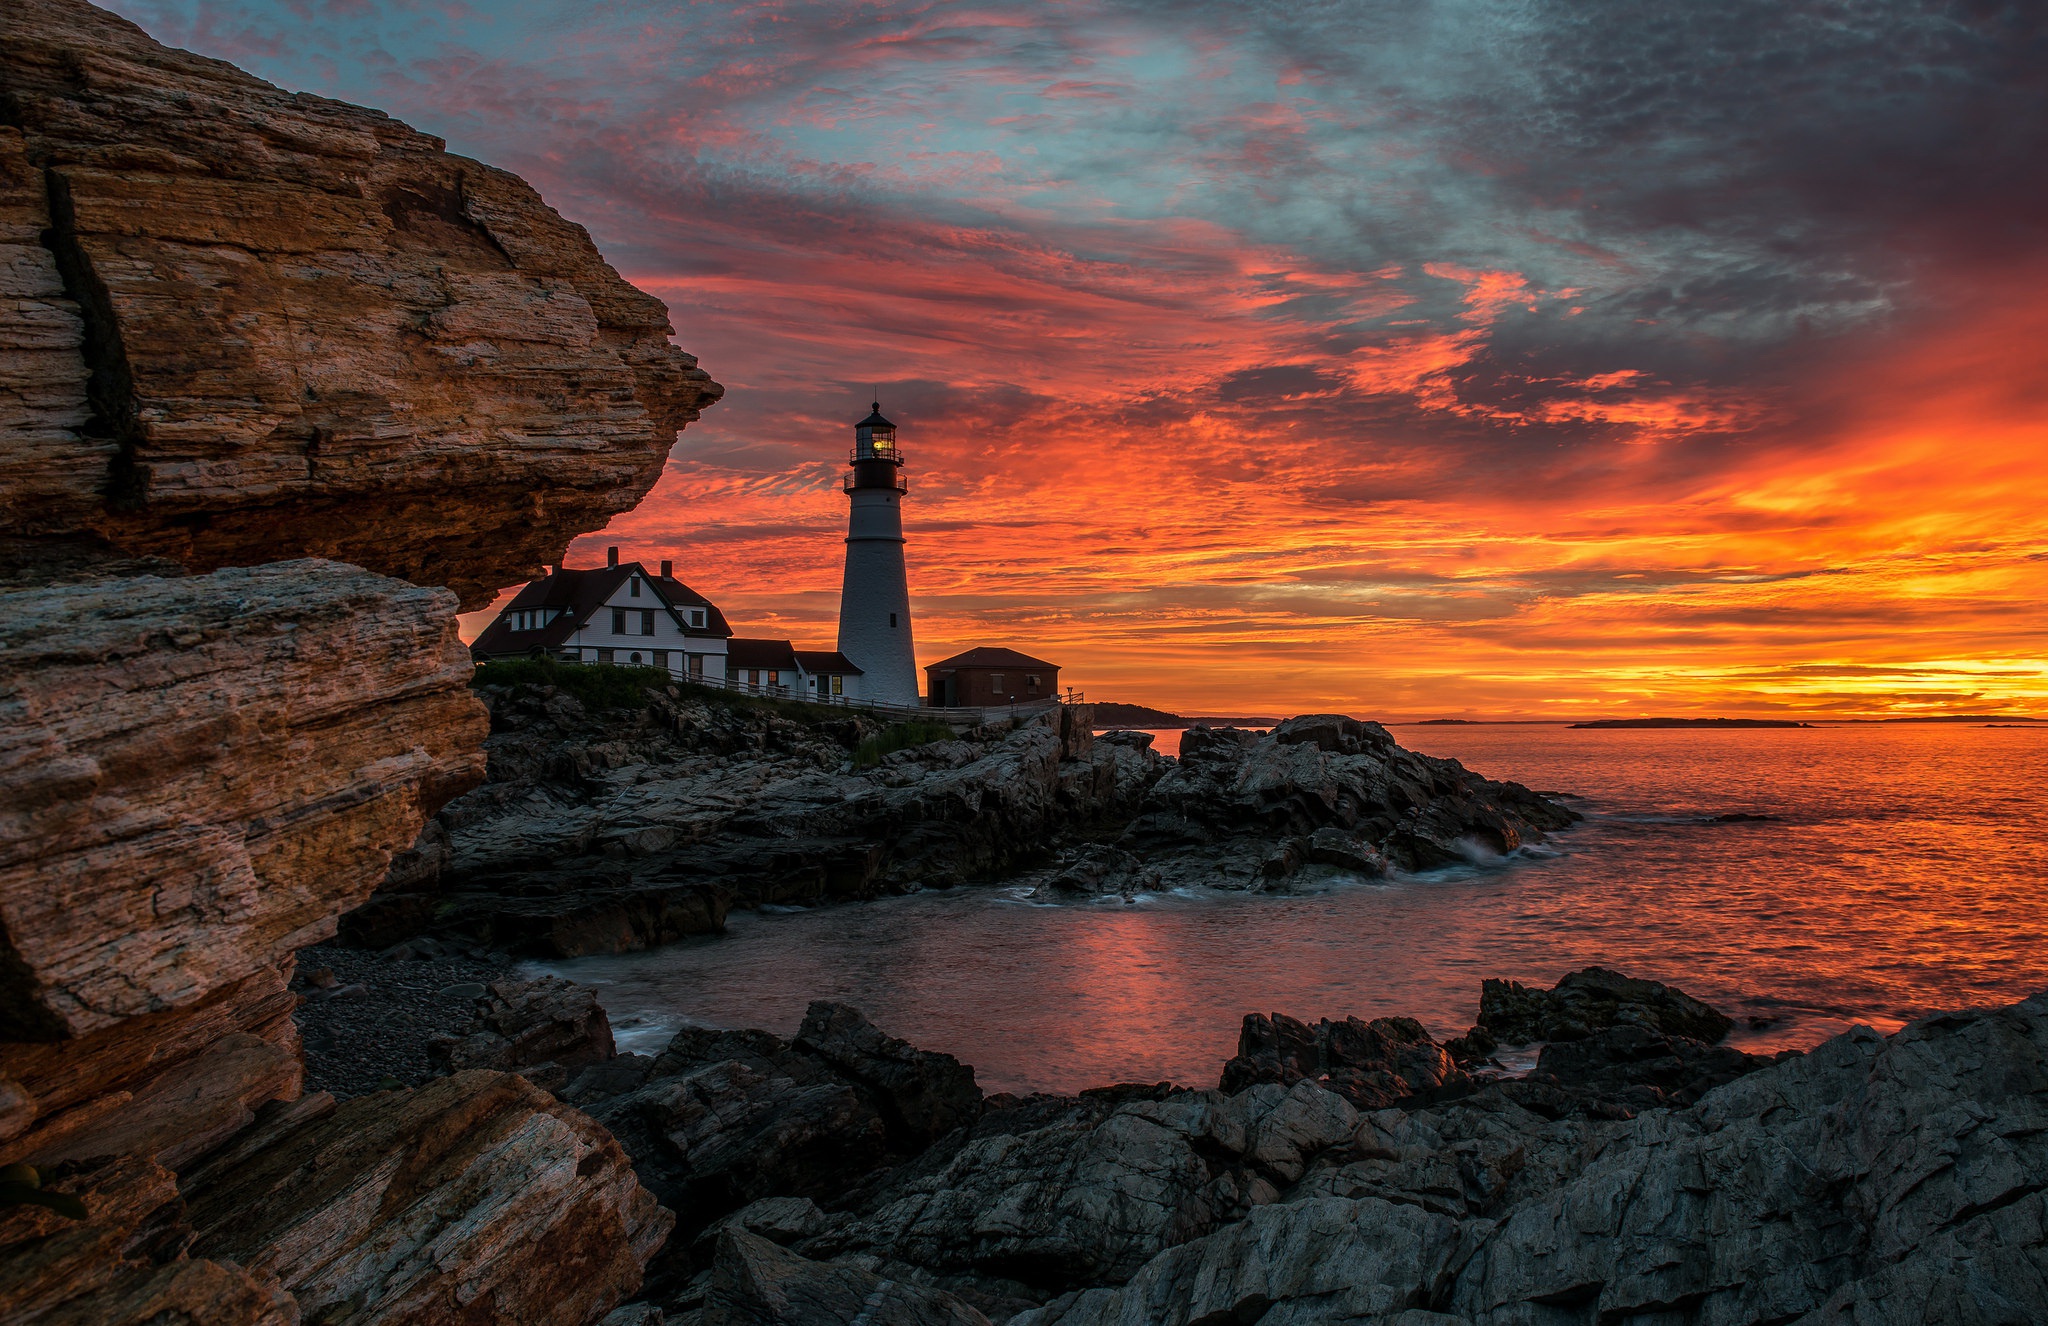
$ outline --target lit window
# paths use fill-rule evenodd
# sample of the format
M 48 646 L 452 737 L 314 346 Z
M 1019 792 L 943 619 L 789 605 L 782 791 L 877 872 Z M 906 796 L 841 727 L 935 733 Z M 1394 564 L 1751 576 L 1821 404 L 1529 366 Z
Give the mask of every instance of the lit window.
M 759 669 L 749 669 L 746 673 L 746 683 L 751 686 L 760 684 Z
M 842 695 L 844 677 L 837 675 L 831 676 L 831 693 L 834 695 Z

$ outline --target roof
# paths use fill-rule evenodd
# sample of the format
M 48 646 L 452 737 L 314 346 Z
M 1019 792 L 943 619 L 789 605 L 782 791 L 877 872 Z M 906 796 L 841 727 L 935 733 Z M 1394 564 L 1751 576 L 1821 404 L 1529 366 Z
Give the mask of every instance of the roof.
M 844 654 L 837 651 L 796 651 L 795 656 L 800 667 L 806 672 L 812 674 L 839 674 L 862 675 L 862 670 L 853 664 Z
M 704 627 L 689 628 L 685 617 L 676 618 L 686 635 L 698 637 L 730 636 L 731 629 L 716 606 L 674 578 L 651 576 L 640 562 L 584 570 L 562 569 L 527 584 L 471 645 L 472 653 L 489 656 L 524 654 L 565 644 L 635 573 L 655 589 L 656 603 L 672 607 L 700 607 L 706 609 Z M 558 619 L 536 630 L 513 632 L 507 619 L 512 612 L 537 608 L 558 608 L 566 610 Z
M 872 403 L 870 415 L 860 421 L 855 427 L 881 427 L 893 430 L 896 426 L 880 414 L 879 401 Z
M 944 668 L 1039 668 L 1056 671 L 1059 665 L 1035 658 L 1004 647 L 976 647 L 954 656 L 926 666 L 927 671 Z
M 792 644 L 789 640 L 760 639 L 746 639 L 735 637 L 728 641 L 727 665 L 729 669 L 738 668 L 796 669 L 798 665 Z

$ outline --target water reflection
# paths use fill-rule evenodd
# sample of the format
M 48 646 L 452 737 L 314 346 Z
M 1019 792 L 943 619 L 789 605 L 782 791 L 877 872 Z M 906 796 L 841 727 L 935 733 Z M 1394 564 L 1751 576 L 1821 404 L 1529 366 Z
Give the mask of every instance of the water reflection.
M 1448 1035 L 1472 1021 L 1483 976 L 1545 983 L 1594 961 L 1672 981 L 1740 1015 L 1774 1022 L 1739 1034 L 1757 1048 L 1804 1046 L 1857 1020 L 1888 1027 L 1927 1009 L 2018 998 L 2048 984 L 2036 825 L 2044 806 L 2035 778 L 2048 734 L 2022 730 L 1884 727 L 1691 733 L 1476 727 L 1395 729 L 1403 742 L 1530 785 L 1581 791 L 1590 820 L 1543 851 L 1502 862 L 1282 898 L 1199 890 L 1142 899 L 1042 907 L 1001 888 L 970 889 L 794 913 L 735 915 L 729 935 L 648 953 L 555 964 L 572 978 L 600 983 L 628 1048 L 654 1048 L 683 1020 L 791 1031 L 813 997 L 859 1004 L 884 1028 L 971 1061 L 989 1089 L 1072 1089 L 1122 1079 L 1212 1083 L 1244 1012 L 1278 1010 L 1305 1017 L 1407 1013 Z M 1700 816 L 1736 812 L 1774 816 L 1769 821 L 1703 825 Z

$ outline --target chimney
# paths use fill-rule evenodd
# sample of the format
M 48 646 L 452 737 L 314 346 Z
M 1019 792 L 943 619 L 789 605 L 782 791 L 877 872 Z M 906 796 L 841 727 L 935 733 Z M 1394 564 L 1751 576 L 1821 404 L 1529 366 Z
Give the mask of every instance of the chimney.
M 607 547 L 607 564 L 608 568 L 616 568 L 619 563 L 619 549 L 615 546 Z
M 662 579 L 673 579 L 673 562 L 670 560 L 663 560 L 660 564 L 660 574 Z
M 563 573 L 564 569 L 564 561 L 557 559 L 552 565 L 550 569 L 550 574 L 555 575 L 559 575 Z

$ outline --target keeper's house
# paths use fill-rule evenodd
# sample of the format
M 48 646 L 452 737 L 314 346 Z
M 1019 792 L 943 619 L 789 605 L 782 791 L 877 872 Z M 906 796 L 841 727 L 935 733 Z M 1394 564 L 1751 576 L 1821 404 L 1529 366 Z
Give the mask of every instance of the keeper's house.
M 570 661 L 661 667 L 680 679 L 726 678 L 728 645 L 733 633 L 719 608 L 673 577 L 673 562 L 663 561 L 656 576 L 638 562 L 619 563 L 617 548 L 610 548 L 606 568 L 574 571 L 558 565 L 546 576 L 527 584 L 471 646 L 476 660 L 547 657 Z
M 925 667 L 927 707 L 962 707 L 1033 704 L 1058 698 L 1058 666 L 1004 647 L 978 647 Z
M 797 651 L 789 640 L 732 638 L 729 643 L 725 674 L 730 685 L 755 693 L 826 702 L 860 698 L 861 670 L 836 651 Z

